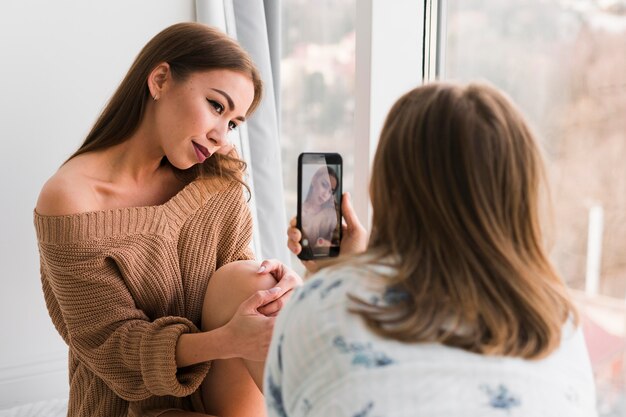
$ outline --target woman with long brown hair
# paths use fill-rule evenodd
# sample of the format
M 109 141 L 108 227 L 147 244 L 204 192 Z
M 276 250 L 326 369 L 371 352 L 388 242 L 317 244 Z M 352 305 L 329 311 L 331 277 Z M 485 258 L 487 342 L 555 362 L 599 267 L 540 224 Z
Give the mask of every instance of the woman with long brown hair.
M 244 165 L 228 141 L 228 132 L 243 123 L 258 105 L 263 91 L 260 76 L 249 56 L 236 42 L 218 30 L 194 23 L 179 23 L 161 31 L 143 49 L 80 147 L 42 187 L 34 217 L 41 258 L 42 287 L 52 321 L 69 348 L 69 416 L 183 416 L 215 414 L 222 416 L 257 416 L 265 414 L 261 387 L 263 368 L 275 316 L 301 278 L 274 260 L 257 264 L 249 248 L 253 228 L 243 188 Z
M 539 199 L 544 179 L 543 164 L 538 143 L 520 113 L 503 94 L 490 86 L 432 83 L 407 92 L 392 107 L 384 125 L 373 165 L 370 192 L 373 210 L 371 234 L 365 252 L 321 271 L 294 294 L 293 301 L 282 311 L 277 322 L 266 369 L 266 394 L 271 416 L 296 416 L 305 408 L 307 416 L 404 415 L 453 416 L 548 415 L 595 416 L 594 384 L 575 308 L 562 281 L 548 259 L 540 226 Z M 297 254 L 301 235 L 293 226 L 289 232 L 289 247 Z

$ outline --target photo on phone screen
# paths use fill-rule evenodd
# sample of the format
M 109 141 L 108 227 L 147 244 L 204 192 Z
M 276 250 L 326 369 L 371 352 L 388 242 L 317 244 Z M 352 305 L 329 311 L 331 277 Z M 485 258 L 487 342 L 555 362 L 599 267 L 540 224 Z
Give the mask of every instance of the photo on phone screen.
M 298 227 L 302 233 L 301 241 L 302 251 L 298 256 L 302 259 L 311 259 L 338 256 L 341 237 L 341 206 L 342 184 L 342 157 L 336 153 L 302 153 L 298 160 L 298 208 L 297 219 Z

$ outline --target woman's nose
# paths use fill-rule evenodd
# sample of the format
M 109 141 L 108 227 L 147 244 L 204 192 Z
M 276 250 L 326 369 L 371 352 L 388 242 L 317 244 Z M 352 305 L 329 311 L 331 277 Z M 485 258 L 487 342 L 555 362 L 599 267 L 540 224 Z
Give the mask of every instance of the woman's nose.
M 220 147 L 228 144 L 228 126 L 224 127 L 220 126 L 217 126 L 208 132 L 207 137 L 209 141 L 215 145 Z

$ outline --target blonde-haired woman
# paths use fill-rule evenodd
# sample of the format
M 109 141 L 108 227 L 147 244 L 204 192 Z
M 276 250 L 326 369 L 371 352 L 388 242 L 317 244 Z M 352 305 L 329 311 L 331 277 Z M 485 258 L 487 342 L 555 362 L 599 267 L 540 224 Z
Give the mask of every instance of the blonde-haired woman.
M 373 208 L 372 229 L 366 251 L 341 264 L 322 270 L 298 290 L 277 321 L 266 368 L 265 388 L 270 416 L 556 416 L 595 416 L 595 391 L 588 357 L 574 307 L 561 280 L 547 258 L 543 245 L 538 208 L 543 169 L 539 146 L 520 113 L 501 93 L 486 85 L 457 85 L 437 83 L 416 88 L 400 98 L 391 109 L 383 128 L 373 166 L 370 191 Z M 291 249 L 298 253 L 300 234 L 293 226 L 289 232 Z

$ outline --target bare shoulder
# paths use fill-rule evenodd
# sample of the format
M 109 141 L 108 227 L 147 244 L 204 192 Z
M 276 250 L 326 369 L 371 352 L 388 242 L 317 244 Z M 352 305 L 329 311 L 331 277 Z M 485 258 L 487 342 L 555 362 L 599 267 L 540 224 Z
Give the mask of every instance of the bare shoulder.
M 51 216 L 55 216 L 75 214 L 90 211 L 97 209 L 97 202 L 91 185 L 89 179 L 74 167 L 68 166 L 64 166 L 51 177 L 44 185 L 39 195 L 36 207 L 36 212 L 40 215 Z

